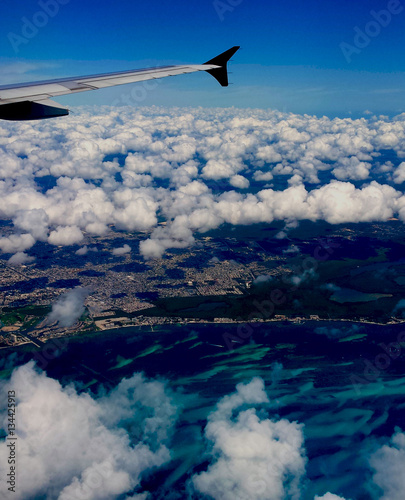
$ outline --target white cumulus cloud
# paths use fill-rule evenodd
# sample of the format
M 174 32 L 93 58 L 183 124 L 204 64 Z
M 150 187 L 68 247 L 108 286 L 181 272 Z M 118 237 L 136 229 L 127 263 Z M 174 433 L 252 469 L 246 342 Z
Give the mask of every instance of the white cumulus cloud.
M 331 493 L 326 493 L 326 494 L 320 497 L 321 496 L 315 496 L 314 500 L 344 500 L 346 499 L 342 497 Z
M 370 463 L 375 472 L 373 478 L 374 483 L 380 487 L 383 493 L 379 500 L 401 500 L 404 498 L 405 486 L 405 477 L 403 473 L 405 465 L 405 434 L 399 430 L 392 436 L 390 443 L 383 446 L 371 456 Z
M 131 247 L 127 244 L 126 244 L 121 247 L 115 248 L 112 250 L 112 254 L 116 256 L 121 256 L 127 254 L 131 252 Z
M 8 237 L 4 237 L 0 238 L 0 249 L 5 253 L 12 253 L 23 252 L 31 248 L 35 243 L 35 239 L 29 234 L 23 234 L 21 235 L 11 235 Z
M 85 310 L 84 301 L 91 291 L 86 288 L 76 288 L 61 295 L 52 306 L 52 310 L 47 317 L 47 321 L 50 323 L 57 322 L 62 327 L 70 327 L 78 320 Z
M 67 227 L 58 226 L 55 230 L 50 233 L 48 240 L 50 244 L 58 246 L 67 246 L 77 244 L 81 242 L 84 237 L 82 231 L 78 227 L 74 226 L 65 226 Z
M 165 443 L 176 416 L 176 410 L 162 383 L 145 380 L 141 374 L 136 374 L 129 379 L 125 379 L 113 390 L 102 397 L 96 398 L 84 393 L 78 393 L 73 386 L 63 386 L 57 381 L 36 370 L 31 362 L 14 371 L 10 381 L 1 385 L 0 390 L 3 402 L 7 400 L 7 390 L 14 390 L 18 396 L 17 412 L 18 416 L 18 486 L 13 496 L 16 500 L 27 500 L 45 497 L 50 499 L 67 500 L 74 498 L 85 498 L 89 500 L 114 500 L 125 493 L 129 494 L 139 487 L 143 474 L 167 462 L 170 458 L 170 453 Z M 6 441 L 1 441 L 0 446 L 0 491 L 7 491 L 6 476 L 8 451 Z M 4 408 L 1 415 L 3 428 L 7 428 L 7 417 Z M 141 492 L 133 498 L 146 498 L 147 492 Z
M 34 262 L 36 260 L 34 256 L 30 256 L 24 252 L 18 252 L 8 259 L 7 263 L 12 266 L 17 266 L 26 264 Z
M 284 419 L 276 421 L 260 416 L 255 408 L 244 409 L 240 407 L 261 405 L 269 402 L 262 379 L 256 378 L 247 384 L 238 384 L 235 393 L 220 400 L 215 410 L 209 417 L 205 432 L 206 439 L 212 443 L 212 462 L 206 471 L 192 477 L 192 484 L 196 490 L 217 500 L 283 500 L 287 498 L 298 500 L 300 496 L 300 487 L 305 471 L 306 458 L 303 443 L 302 425 L 290 422 Z

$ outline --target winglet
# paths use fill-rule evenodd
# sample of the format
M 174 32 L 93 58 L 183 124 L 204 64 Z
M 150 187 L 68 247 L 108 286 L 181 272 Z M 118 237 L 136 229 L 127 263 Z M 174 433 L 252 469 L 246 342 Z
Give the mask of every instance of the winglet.
M 237 51 L 241 47 L 235 46 L 203 64 L 208 64 L 220 66 L 219 68 L 210 69 L 206 71 L 210 74 L 224 87 L 228 86 L 228 77 L 227 64 L 229 60 Z

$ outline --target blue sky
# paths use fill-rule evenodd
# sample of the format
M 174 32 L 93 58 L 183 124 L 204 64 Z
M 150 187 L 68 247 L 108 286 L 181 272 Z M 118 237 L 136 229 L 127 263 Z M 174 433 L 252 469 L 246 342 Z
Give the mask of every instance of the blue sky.
M 3 0 L 0 9 L 1 42 L 0 49 L 1 81 L 5 82 L 94 73 L 171 63 L 201 63 L 233 45 L 241 45 L 243 49 L 233 59 L 231 81 L 235 84 L 228 89 L 222 89 L 207 75 L 196 74 L 163 80 L 155 90 L 149 90 L 142 104 L 258 107 L 329 116 L 361 116 L 366 109 L 374 113 L 392 115 L 405 111 L 405 0 L 340 0 L 288 0 L 283 2 L 256 0 L 217 0 L 188 2 L 176 0 L 169 2 L 151 1 L 59 0 L 58 13 L 52 17 L 29 38 L 25 37 L 26 43 L 11 42 L 10 33 L 23 37 L 24 17 L 30 21 L 45 19 L 37 14 L 45 9 L 40 2 L 29 0 Z M 119 87 L 89 94 L 60 98 L 64 104 L 111 104 L 133 88 Z M 362 47 L 355 43 L 355 27 L 364 32 L 368 28 L 380 31 L 362 40 Z M 372 13 L 388 9 L 392 11 L 388 20 L 376 21 Z M 355 48 L 348 62 L 342 50 L 342 42 Z

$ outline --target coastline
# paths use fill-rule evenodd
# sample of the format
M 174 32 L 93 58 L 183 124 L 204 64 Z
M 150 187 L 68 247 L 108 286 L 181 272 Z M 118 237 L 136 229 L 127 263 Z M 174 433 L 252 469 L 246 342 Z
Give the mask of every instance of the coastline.
M 70 328 L 66 334 L 54 335 L 47 338 L 42 338 L 34 339 L 25 337 L 24 341 L 17 344 L 6 346 L 0 346 L 0 350 L 12 349 L 31 344 L 40 349 L 50 342 L 61 339 L 72 339 L 87 335 L 108 334 L 118 330 L 138 329 L 140 331 L 149 329 L 153 332 L 154 328 L 195 325 L 220 325 L 224 326 L 247 325 L 262 325 L 276 323 L 286 323 L 290 326 L 297 325 L 297 326 L 312 323 L 348 323 L 361 325 L 386 326 L 397 326 L 405 323 L 405 319 L 397 319 L 387 322 L 379 322 L 365 319 L 335 318 L 320 318 L 315 316 L 308 318 L 296 318 L 278 317 L 266 319 L 255 318 L 249 321 L 243 320 L 233 320 L 230 318 L 215 318 L 214 320 L 198 319 L 172 318 L 155 318 L 160 321 L 152 322 L 147 322 L 140 324 L 130 324 L 126 323 L 117 325 L 102 329 L 98 328 L 91 330 L 87 329 L 74 331 Z

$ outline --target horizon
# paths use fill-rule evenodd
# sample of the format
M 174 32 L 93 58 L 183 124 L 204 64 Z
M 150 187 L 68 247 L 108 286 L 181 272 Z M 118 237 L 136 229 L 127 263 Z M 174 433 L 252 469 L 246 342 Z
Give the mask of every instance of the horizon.
M 399 0 L 378 1 L 362 0 L 355 3 L 346 1 L 333 4 L 311 0 L 304 5 L 298 0 L 292 0 L 284 4 L 255 1 L 216 0 L 187 8 L 178 0 L 166 5 L 155 1 L 139 4 L 126 1 L 117 6 L 104 1 L 95 9 L 92 0 L 79 4 L 72 0 L 23 0 L 16 11 L 7 0 L 0 9 L 0 32 L 3 36 L 0 52 L 0 83 L 4 84 L 150 67 L 158 65 L 190 63 L 200 64 L 234 45 L 242 45 L 230 66 L 232 87 L 223 90 L 207 76 L 198 74 L 160 81 L 156 89 L 147 92 L 143 105 L 210 106 L 274 109 L 318 116 L 359 117 L 369 110 L 372 114 L 393 116 L 405 111 L 405 61 L 402 48 L 405 44 L 405 9 Z M 119 100 L 126 88 L 143 90 L 141 84 L 60 98 L 61 103 L 72 107 L 83 104 L 111 104 Z M 179 12 L 178 16 L 170 17 L 173 12 Z

